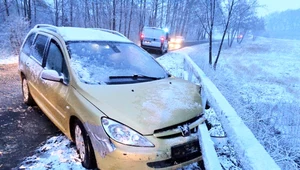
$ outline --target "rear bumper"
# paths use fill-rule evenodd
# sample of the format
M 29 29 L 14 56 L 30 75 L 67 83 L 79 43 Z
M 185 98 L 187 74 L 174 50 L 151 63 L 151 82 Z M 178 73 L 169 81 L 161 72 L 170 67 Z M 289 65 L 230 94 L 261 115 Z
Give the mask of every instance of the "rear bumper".
M 143 49 L 152 50 L 161 50 L 161 47 L 149 46 L 145 45 L 141 45 L 141 46 Z

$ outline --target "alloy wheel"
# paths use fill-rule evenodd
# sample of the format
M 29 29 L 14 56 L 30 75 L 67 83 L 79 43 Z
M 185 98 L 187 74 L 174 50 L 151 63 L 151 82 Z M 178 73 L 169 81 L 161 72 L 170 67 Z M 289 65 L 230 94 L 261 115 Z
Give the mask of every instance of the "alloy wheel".
M 77 125 L 76 124 L 75 131 L 75 141 L 78 152 L 81 160 L 84 160 L 85 158 L 85 145 L 83 136 L 81 128 Z

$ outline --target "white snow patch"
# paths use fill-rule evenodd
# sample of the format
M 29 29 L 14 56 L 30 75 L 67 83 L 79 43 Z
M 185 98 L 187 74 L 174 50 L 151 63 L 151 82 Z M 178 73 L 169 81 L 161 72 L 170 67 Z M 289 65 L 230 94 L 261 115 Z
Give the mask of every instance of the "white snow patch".
M 41 170 L 56 169 L 65 169 L 82 170 L 86 169 L 82 167 L 82 166 L 77 153 L 74 146 L 71 145 L 71 141 L 69 140 L 64 136 L 55 136 L 47 140 L 45 144 L 36 150 L 36 154 L 32 156 L 27 158 L 23 161 L 19 167 L 19 169 Z
M 0 64 L 13 64 L 18 63 L 18 56 L 16 55 L 13 55 L 5 57 L 0 57 Z

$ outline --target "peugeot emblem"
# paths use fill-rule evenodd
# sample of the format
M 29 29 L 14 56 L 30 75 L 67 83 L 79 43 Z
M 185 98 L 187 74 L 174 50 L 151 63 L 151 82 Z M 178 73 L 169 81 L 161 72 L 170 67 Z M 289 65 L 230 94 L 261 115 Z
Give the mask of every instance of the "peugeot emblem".
M 181 131 L 183 137 L 191 135 L 190 134 L 190 130 L 188 124 L 184 124 L 183 126 L 178 126 Z

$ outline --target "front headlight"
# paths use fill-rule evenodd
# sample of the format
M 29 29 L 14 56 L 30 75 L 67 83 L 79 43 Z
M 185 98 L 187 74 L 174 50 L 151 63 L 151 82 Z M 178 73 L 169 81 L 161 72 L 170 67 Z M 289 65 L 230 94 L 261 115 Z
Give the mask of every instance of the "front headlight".
M 102 124 L 106 132 L 111 138 L 120 143 L 133 146 L 148 147 L 154 147 L 154 145 L 144 137 L 135 131 L 128 127 L 113 120 L 104 117 L 103 119 L 102 117 Z

